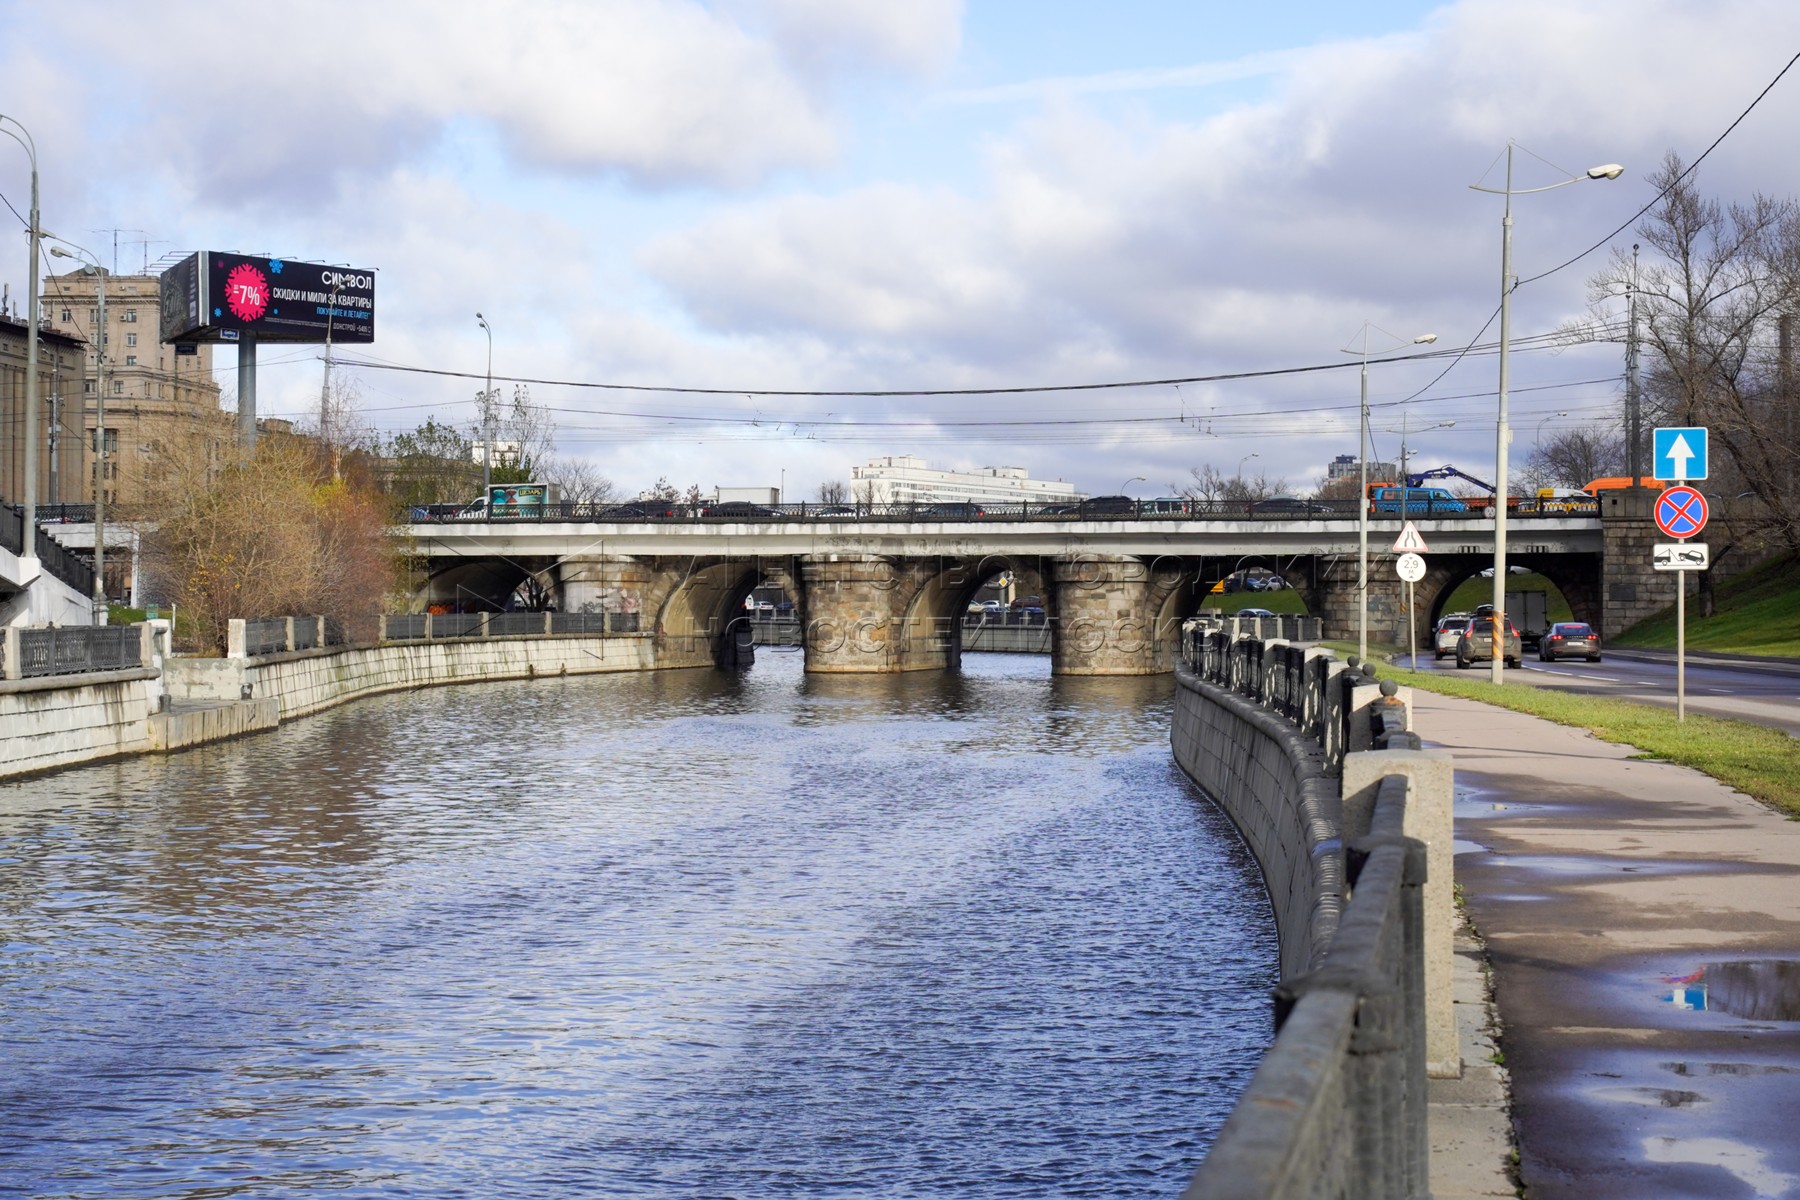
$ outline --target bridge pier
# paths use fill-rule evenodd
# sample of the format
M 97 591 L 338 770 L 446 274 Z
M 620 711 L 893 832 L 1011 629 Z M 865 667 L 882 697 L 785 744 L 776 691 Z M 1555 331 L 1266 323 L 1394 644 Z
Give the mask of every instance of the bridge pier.
M 1051 560 L 1048 581 L 1047 609 L 1055 626 L 1052 641 L 1052 673 L 1059 675 L 1137 675 L 1163 673 L 1173 670 L 1181 620 L 1191 614 L 1201 570 L 1179 558 L 1162 557 L 1152 561 L 1126 556 L 1079 555 Z

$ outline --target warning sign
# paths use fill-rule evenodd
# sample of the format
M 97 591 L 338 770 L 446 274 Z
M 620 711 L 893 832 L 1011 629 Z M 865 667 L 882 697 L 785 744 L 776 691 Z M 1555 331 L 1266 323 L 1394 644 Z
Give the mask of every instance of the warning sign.
M 1407 520 L 1392 548 L 1395 553 L 1423 553 L 1429 550 L 1414 522 Z

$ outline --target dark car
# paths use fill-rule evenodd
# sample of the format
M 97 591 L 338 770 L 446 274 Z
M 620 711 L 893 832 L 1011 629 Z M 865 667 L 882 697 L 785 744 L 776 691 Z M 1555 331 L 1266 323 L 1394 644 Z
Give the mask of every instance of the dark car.
M 1493 609 L 1490 604 L 1478 607 L 1474 616 L 1458 637 L 1455 653 L 1458 669 L 1466 669 L 1478 661 L 1492 661 L 1496 656 L 1493 641 Z M 1510 618 L 1503 618 L 1505 627 L 1499 656 L 1507 667 L 1519 667 L 1522 661 L 1522 641 L 1519 631 Z
M 1563 657 L 1580 656 L 1591 662 L 1602 662 L 1601 636 L 1589 624 L 1578 622 L 1556 622 L 1539 641 L 1539 656 L 1541 661 L 1553 662 Z
M 1136 515 L 1138 511 L 1138 502 L 1131 497 L 1123 495 L 1094 497 L 1081 501 L 1076 507 L 1076 516 L 1087 517 L 1107 515 Z
M 971 519 L 985 516 L 984 506 L 974 502 L 939 502 L 924 505 L 916 511 L 919 516 L 943 519 Z
M 683 506 L 677 502 L 653 500 L 645 500 L 613 506 L 604 513 L 605 519 L 665 519 L 683 515 Z
M 777 510 L 767 506 L 745 501 L 729 501 L 709 506 L 702 514 L 708 518 L 721 519 L 750 520 L 765 520 L 782 519 L 784 514 Z
M 1330 505 L 1291 496 L 1271 496 L 1251 503 L 1248 507 L 1248 512 L 1252 515 L 1288 516 L 1299 515 L 1311 515 L 1329 513 L 1334 511 Z

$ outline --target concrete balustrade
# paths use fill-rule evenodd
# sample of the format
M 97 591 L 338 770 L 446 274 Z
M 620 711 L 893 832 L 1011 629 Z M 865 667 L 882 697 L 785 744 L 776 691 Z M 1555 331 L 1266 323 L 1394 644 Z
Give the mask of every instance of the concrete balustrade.
M 1321 651 L 1191 628 L 1184 635 L 1172 734 L 1175 759 L 1235 822 L 1261 867 L 1276 916 L 1282 983 L 1276 995 L 1276 1041 L 1186 1194 L 1190 1197 L 1344 1197 L 1380 1200 L 1427 1195 L 1426 1081 L 1461 1073 L 1453 1008 L 1452 765 L 1448 755 L 1418 749 L 1405 692 Z

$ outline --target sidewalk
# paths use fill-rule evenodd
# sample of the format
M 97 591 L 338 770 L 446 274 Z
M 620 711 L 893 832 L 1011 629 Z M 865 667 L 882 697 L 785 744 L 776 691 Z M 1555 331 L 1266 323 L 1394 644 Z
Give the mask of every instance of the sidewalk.
M 1456 698 L 1414 692 L 1415 728 L 1428 743 L 1456 753 L 1458 882 L 1491 959 L 1523 1179 L 1531 1200 L 1690 1197 L 1800 1197 L 1800 1144 L 1793 1103 L 1800 1094 L 1800 826 L 1690 769 L 1632 758 L 1632 748 L 1603 743 L 1580 731 Z M 1443 1105 L 1434 1104 L 1434 1184 L 1455 1152 L 1438 1127 Z

